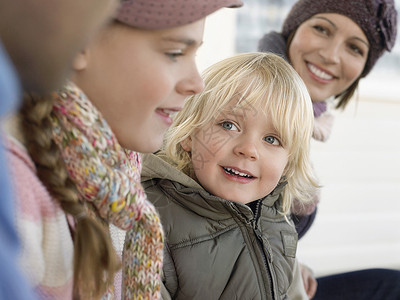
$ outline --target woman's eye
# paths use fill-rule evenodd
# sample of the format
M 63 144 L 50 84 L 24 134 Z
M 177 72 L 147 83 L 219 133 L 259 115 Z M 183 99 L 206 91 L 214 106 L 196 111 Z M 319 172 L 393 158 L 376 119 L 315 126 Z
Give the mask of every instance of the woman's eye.
M 281 145 L 279 140 L 276 138 L 272 136 L 266 136 L 264 139 L 266 142 L 272 145 L 277 145 L 277 146 Z
M 362 56 L 363 56 L 364 53 L 363 52 L 358 46 L 354 45 L 350 45 L 349 47 L 353 52 Z
M 324 27 L 320 25 L 314 25 L 313 28 L 317 31 L 321 33 L 326 34 L 326 35 L 329 34 L 329 31 Z
M 220 123 L 220 126 L 225 129 L 228 130 L 238 130 L 238 128 L 233 123 L 228 121 L 223 121 L 225 122 Z

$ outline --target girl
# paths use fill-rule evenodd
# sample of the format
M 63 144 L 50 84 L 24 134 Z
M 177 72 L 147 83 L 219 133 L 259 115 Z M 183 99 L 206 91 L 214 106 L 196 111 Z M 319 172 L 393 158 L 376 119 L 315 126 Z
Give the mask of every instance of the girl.
M 313 124 L 312 107 L 306 88 L 297 74 L 284 60 L 273 54 L 249 53 L 226 59 L 210 67 L 204 74 L 205 88 L 203 92 L 188 98 L 182 111 L 178 113 L 166 137 L 165 148 L 157 155 L 145 155 L 142 181 L 149 199 L 159 211 L 166 236 L 164 274 L 164 285 L 173 299 L 282 299 L 288 296 L 296 298 L 302 289 L 294 287 L 301 278 L 295 267 L 297 235 L 291 220 L 287 218 L 293 194 L 300 199 L 307 199 L 317 186 L 309 163 L 309 145 Z
M 75 58 L 73 80 L 49 98 L 27 97 L 21 111 L 22 123 L 22 142 L 27 146 L 31 159 L 21 146 L 11 140 L 9 150 L 14 169 L 15 183 L 19 196 L 19 210 L 17 221 L 24 248 L 22 263 L 40 297 L 45 299 L 98 298 L 107 290 L 106 298 L 113 297 L 111 283 L 120 263 L 111 244 L 108 223 L 128 231 L 123 255 L 122 268 L 123 273 L 122 296 L 126 299 L 160 299 L 159 273 L 162 263 L 163 234 L 155 208 L 147 201 L 140 183 L 141 157 L 136 151 L 153 152 L 161 146 L 163 133 L 171 123 L 171 114 L 181 109 L 185 97 L 201 91 L 204 86 L 195 66 L 195 54 L 202 41 L 205 16 L 224 6 L 240 6 L 241 1 L 221 0 L 206 4 L 195 1 L 123 1 L 115 21 L 102 31 L 94 41 Z M 72 217 L 74 221 L 69 228 L 66 216 Z M 36 179 L 36 172 L 47 189 Z M 115 291 L 115 297 L 119 297 L 119 291 Z
M 397 14 L 393 0 L 324 1 L 300 0 L 295 4 L 284 22 L 281 33 L 272 32 L 267 34 L 260 40 L 259 50 L 272 52 L 280 55 L 290 62 L 305 82 L 313 103 L 315 122 L 313 134 L 313 138 L 319 141 L 326 141 L 329 137 L 333 123 L 333 117 L 327 109 L 329 102 L 334 102 L 337 109 L 345 109 L 357 88 L 360 80 L 368 75 L 377 61 L 386 51 L 390 51 L 394 47 L 397 30 Z M 337 297 L 341 299 L 396 299 L 400 297 L 400 290 L 397 283 L 400 279 L 400 272 L 388 270 L 368 270 L 360 272 L 345 274 L 331 278 L 327 277 L 323 279 L 323 288 L 318 289 L 317 299 L 329 299 Z M 316 207 L 319 197 L 315 194 L 313 204 L 304 206 L 300 205 L 295 199 L 292 209 L 292 213 L 300 239 L 305 234 L 312 224 L 316 213 Z M 314 296 L 317 284 L 311 273 L 307 268 L 303 268 L 304 283 L 310 299 Z M 378 290 L 385 294 L 374 294 Z M 358 281 L 361 285 L 353 284 Z

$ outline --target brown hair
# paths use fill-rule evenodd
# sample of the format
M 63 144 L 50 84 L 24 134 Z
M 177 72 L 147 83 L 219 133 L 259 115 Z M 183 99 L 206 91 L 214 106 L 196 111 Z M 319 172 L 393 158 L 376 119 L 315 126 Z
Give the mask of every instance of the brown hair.
M 344 110 L 348 103 L 351 99 L 356 91 L 358 87 L 359 82 L 361 78 L 361 76 L 360 76 L 352 83 L 350 87 L 348 87 L 345 91 L 340 94 L 335 96 L 336 99 L 339 99 L 335 107 L 337 109 L 342 108 L 340 109 Z
M 79 199 L 77 188 L 70 178 L 62 160 L 58 147 L 52 139 L 52 126 L 50 118 L 53 105 L 52 97 L 41 97 L 31 94 L 26 94 L 20 111 L 22 135 L 28 151 L 37 168 L 37 175 L 53 197 L 57 199 L 64 212 L 73 216 L 76 221 L 74 233 L 74 299 L 100 298 L 105 292 L 107 288 L 113 281 L 114 274 L 120 267 L 120 263 L 113 247 L 108 229 L 98 219 L 87 213 L 87 208 Z

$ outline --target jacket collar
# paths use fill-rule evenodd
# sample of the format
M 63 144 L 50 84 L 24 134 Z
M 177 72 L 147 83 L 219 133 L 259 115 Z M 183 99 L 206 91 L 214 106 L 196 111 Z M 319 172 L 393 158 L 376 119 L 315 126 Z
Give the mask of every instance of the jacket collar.
M 182 205 L 201 214 L 205 214 L 216 213 L 213 217 L 215 219 L 227 218 L 220 212 L 230 210 L 233 208 L 252 218 L 253 216 L 251 209 L 246 205 L 226 200 L 210 194 L 198 183 L 193 179 L 172 166 L 167 157 L 161 155 L 149 154 L 143 154 L 142 184 L 145 188 L 154 184 L 153 179 L 156 179 L 163 190 Z M 261 200 L 263 206 L 274 207 L 278 204 L 280 195 L 287 183 L 284 178 L 272 192 Z

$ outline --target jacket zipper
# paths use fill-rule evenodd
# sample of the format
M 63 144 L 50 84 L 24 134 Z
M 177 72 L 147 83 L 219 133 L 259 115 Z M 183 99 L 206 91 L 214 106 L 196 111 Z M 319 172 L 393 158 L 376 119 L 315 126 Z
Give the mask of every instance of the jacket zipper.
M 258 229 L 257 222 L 260 216 L 260 211 L 261 201 L 258 201 L 254 215 L 253 224 L 252 225 L 255 235 L 256 233 L 258 244 L 259 246 L 262 254 L 264 265 L 267 271 L 267 274 L 270 286 L 270 290 L 272 297 L 272 299 L 275 299 L 274 287 L 273 282 L 271 268 L 268 262 L 271 260 L 267 258 L 267 254 L 265 253 L 263 239 L 262 241 L 262 236 L 260 230 Z

